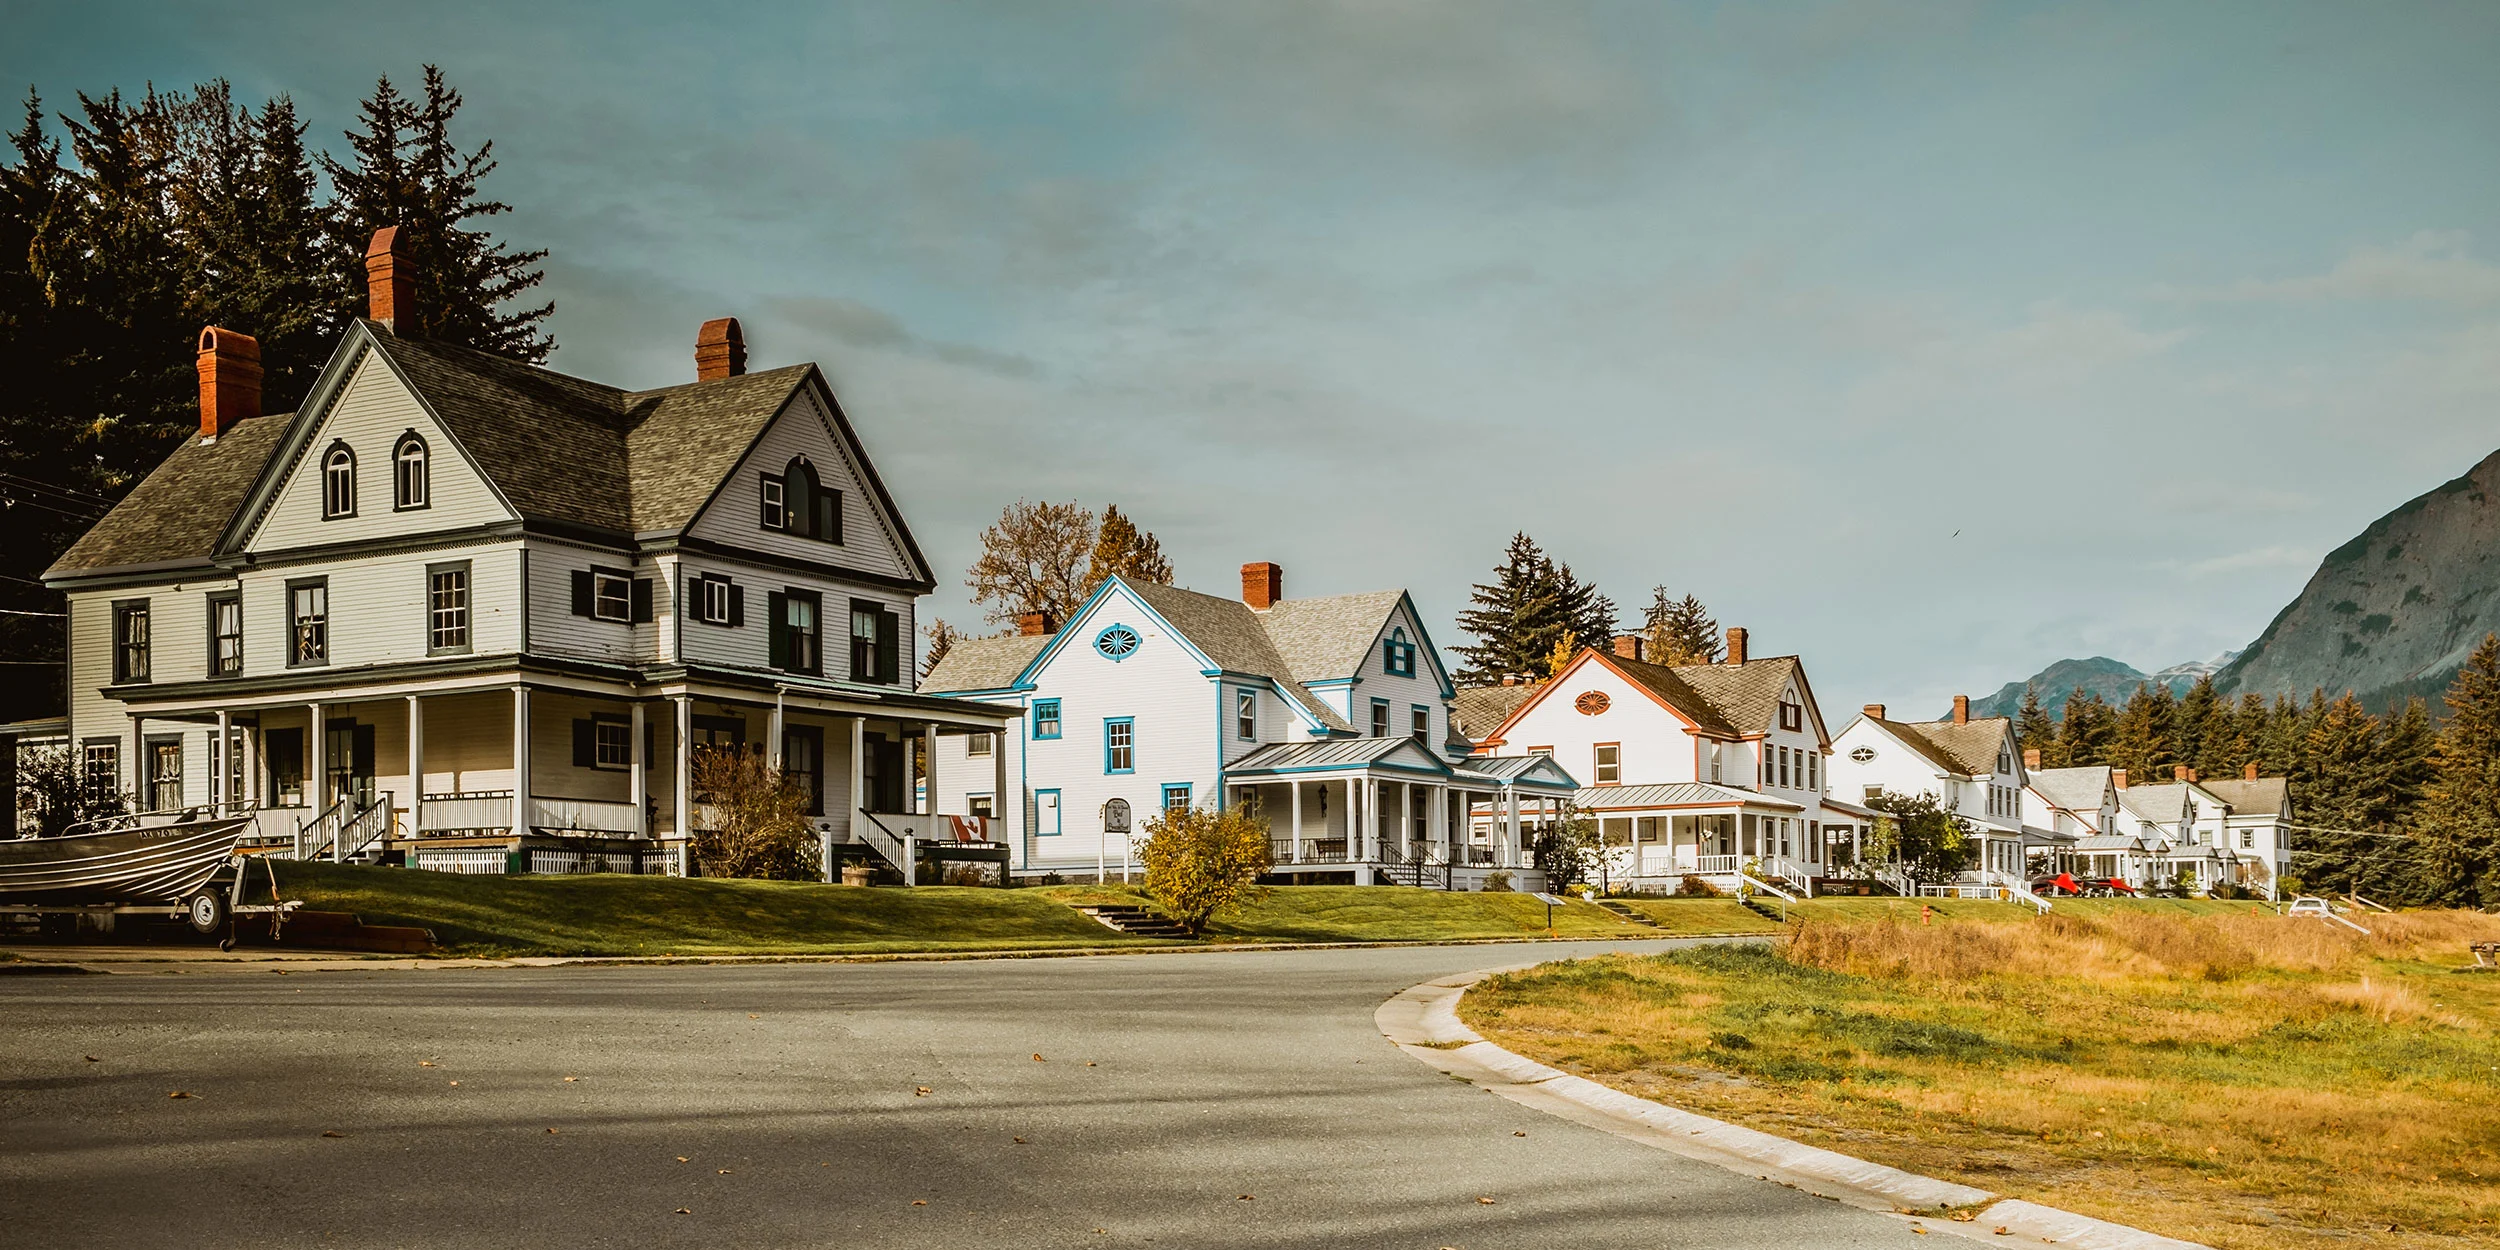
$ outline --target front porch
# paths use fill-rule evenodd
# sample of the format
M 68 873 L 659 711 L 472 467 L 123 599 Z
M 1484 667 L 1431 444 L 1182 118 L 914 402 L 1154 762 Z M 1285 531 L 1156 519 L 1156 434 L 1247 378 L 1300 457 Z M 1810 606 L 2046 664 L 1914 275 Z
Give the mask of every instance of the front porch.
M 1542 757 L 1448 763 L 1408 738 L 1381 738 L 1270 745 L 1251 752 L 1226 772 L 1227 801 L 1271 822 L 1272 879 L 1289 884 L 1398 884 L 1457 890 L 1481 890 L 1496 873 L 1508 873 L 1514 889 L 1542 888 L 1528 852 L 1542 823 L 1523 823 L 1523 812 L 1549 823 L 1573 788 L 1567 774 Z
M 1807 819 L 1804 806 L 1764 794 L 1709 782 L 1585 788 L 1577 792 L 1576 805 L 1597 820 L 1601 846 L 1599 886 L 1607 892 L 1681 893 L 1688 878 L 1731 892 L 1759 883 L 1810 895 L 1829 870 L 1819 821 Z

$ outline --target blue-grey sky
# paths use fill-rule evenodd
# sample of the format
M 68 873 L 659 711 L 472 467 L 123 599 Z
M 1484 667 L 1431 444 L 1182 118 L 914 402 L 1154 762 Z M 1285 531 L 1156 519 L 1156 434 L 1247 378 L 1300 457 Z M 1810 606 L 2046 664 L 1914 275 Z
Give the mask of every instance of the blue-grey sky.
M 2071 655 L 2110 654 L 2148 669 L 2246 644 L 2337 543 L 2500 445 L 2500 7 L 2487 4 L 1274 4 L 151 4 L 4 4 L 0 81 L 48 96 L 228 76 L 246 96 L 289 92 L 329 146 L 374 78 L 439 62 L 469 98 L 467 138 L 496 140 L 507 238 L 548 249 L 559 369 L 634 387 L 687 377 L 701 319 L 740 315 L 760 364 L 824 364 L 943 579 L 928 609 L 969 621 L 959 580 L 981 525 L 1014 497 L 1116 501 L 1164 538 L 1185 585 L 1230 595 L 1245 560 L 1280 561 L 1292 595 L 1409 586 L 1447 647 L 1452 613 L 1520 528 L 1634 610 L 1656 582 L 1697 593 L 1766 654 L 1801 652 L 1831 716 L 1871 699 L 1927 711 Z

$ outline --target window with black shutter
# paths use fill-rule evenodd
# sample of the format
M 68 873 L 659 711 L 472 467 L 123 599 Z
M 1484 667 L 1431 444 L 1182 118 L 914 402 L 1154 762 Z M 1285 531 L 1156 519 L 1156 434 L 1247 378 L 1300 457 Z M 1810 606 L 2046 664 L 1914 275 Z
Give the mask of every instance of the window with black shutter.
M 815 592 L 790 589 L 769 593 L 768 598 L 768 655 L 770 666 L 797 673 L 820 674 L 822 670 L 820 596 Z
M 646 623 L 652 619 L 651 579 L 637 579 L 622 570 L 593 568 L 572 571 L 571 608 L 573 615 L 622 623 Z

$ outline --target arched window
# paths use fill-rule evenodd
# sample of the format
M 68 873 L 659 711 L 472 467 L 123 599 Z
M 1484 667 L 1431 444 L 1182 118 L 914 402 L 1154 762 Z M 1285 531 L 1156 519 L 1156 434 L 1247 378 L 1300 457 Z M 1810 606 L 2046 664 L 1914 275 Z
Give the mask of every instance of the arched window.
M 343 442 L 333 443 L 323 458 L 323 514 L 325 519 L 351 516 L 355 515 L 355 465 L 353 452 Z
M 804 537 L 816 537 L 818 481 L 813 465 L 804 456 L 790 462 L 783 476 L 787 524 L 787 532 Z
M 423 509 L 430 505 L 430 483 L 427 444 L 414 430 L 403 434 L 396 446 L 394 456 L 395 510 Z

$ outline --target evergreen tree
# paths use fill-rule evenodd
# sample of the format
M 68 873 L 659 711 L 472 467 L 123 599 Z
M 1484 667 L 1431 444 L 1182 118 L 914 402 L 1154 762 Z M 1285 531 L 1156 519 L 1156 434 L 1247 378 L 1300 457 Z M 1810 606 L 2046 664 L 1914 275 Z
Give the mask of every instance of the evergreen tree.
M 2109 764 L 2109 745 L 2115 729 L 2115 715 L 2099 693 L 2089 693 L 2078 686 L 2072 692 L 2064 705 L 2059 734 L 2059 743 L 2068 767 L 2105 766 Z
M 1495 683 L 1506 677 L 1535 682 L 1546 677 L 1546 662 L 1556 643 L 1573 630 L 1562 605 L 1555 565 L 1528 534 L 1515 534 L 1491 582 L 1473 586 L 1469 606 L 1456 617 L 1459 628 L 1477 639 L 1477 643 L 1452 648 L 1464 663 L 1456 679 L 1471 684 Z
M 1616 633 L 1616 609 L 1611 599 L 1599 593 L 1593 584 L 1579 581 L 1568 564 L 1558 564 L 1553 568 L 1554 595 L 1562 621 L 1562 628 L 1582 646 L 1608 647 Z
M 1114 505 L 1107 505 L 1100 519 L 1086 583 L 1087 594 L 1116 573 L 1130 581 L 1169 585 L 1173 579 L 1173 569 L 1154 534 L 1141 530 Z
M 2383 837 L 2392 809 L 2383 726 L 2351 693 L 2319 705 L 2306 733 L 2306 759 L 2297 799 L 2303 825 L 2314 827 L 2303 836 L 2299 875 L 2311 888 L 2342 892 L 2372 888 L 2382 872 L 2379 862 L 2393 845 Z
M 452 122 L 464 101 L 433 64 L 423 67 L 423 100 L 410 100 L 385 77 L 359 106 L 363 132 L 347 132 L 353 158 L 345 163 L 323 155 L 321 165 L 334 187 L 331 256 L 342 280 L 336 289 L 350 293 L 341 311 L 347 316 L 364 316 L 364 255 L 372 233 L 385 226 L 401 227 L 395 243 L 403 264 L 411 266 L 413 309 L 397 315 L 399 333 L 465 345 L 530 363 L 543 363 L 555 346 L 541 328 L 554 305 L 506 310 L 507 306 L 543 282 L 545 250 L 516 251 L 472 222 L 510 212 L 508 204 L 481 197 L 480 182 L 497 167 L 491 140 L 466 153 L 451 138 Z
M 2171 747 L 2178 703 L 2165 684 L 2140 685 L 2117 714 L 2106 753 L 2109 766 L 2125 769 L 2135 784 L 2169 781 L 2176 758 Z
M 1651 662 L 1664 665 L 1717 664 L 1723 652 L 1719 625 L 1696 596 L 1688 592 L 1680 600 L 1672 598 L 1663 584 L 1653 589 L 1653 600 L 1644 617 L 1645 652 Z
M 2015 730 L 2020 748 L 2038 750 L 2041 754 L 2040 768 L 2066 768 L 2065 749 L 2059 738 L 2056 723 L 2050 719 L 2038 698 L 2036 688 L 2026 684 L 2023 700 L 2016 718 Z
M 2171 731 L 2170 757 L 2173 761 L 2186 764 L 2203 774 L 2204 768 L 2199 762 L 2205 743 L 2205 735 L 2214 727 L 2218 707 L 2227 717 L 2227 708 L 2223 708 L 2210 674 L 2200 677 L 2185 694 L 2177 697 Z
M 2289 695 L 2277 695 L 2273 702 L 2263 708 L 2262 716 L 2252 716 L 2252 735 L 2256 741 L 2256 760 L 2263 775 L 2298 779 L 2305 776 L 2307 722 L 2300 708 Z M 2243 702 L 2244 713 L 2250 700 L 2257 700 L 2260 696 L 2250 695 Z
M 2500 904 L 2500 636 L 2488 635 L 2458 672 L 2445 698 L 2446 718 L 2431 759 L 2432 777 L 2420 821 L 2425 901 L 2481 907 Z

